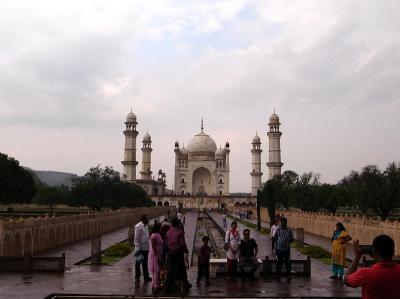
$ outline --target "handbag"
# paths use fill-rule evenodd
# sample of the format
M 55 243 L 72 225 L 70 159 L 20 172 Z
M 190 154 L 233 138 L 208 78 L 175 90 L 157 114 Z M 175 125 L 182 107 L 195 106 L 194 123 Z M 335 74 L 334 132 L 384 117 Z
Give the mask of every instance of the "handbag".
M 228 251 L 230 247 L 230 237 L 231 233 L 229 230 L 228 238 L 228 242 L 225 242 L 224 247 L 223 247 L 225 251 Z
M 142 253 L 139 251 L 135 251 L 133 257 L 134 255 L 135 263 L 139 264 L 143 262 L 144 261 L 144 257 Z

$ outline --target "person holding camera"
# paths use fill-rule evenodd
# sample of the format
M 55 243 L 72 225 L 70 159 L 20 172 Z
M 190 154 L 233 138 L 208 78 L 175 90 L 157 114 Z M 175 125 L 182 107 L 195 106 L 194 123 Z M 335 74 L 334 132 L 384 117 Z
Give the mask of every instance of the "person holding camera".
M 344 267 L 346 259 L 346 249 L 345 244 L 352 239 L 348 233 L 347 233 L 345 228 L 343 224 L 339 222 L 336 224 L 336 228 L 333 234 L 332 239 L 333 242 L 332 247 L 332 269 L 333 275 L 329 278 L 335 279 L 342 280 L 344 273 Z
M 396 263 L 392 260 L 395 250 L 395 245 L 393 239 L 386 235 L 380 235 L 374 238 L 372 246 L 366 249 L 361 250 L 358 239 L 353 242 L 354 257 L 355 256 L 347 271 L 344 281 L 347 286 L 355 288 L 358 287 L 362 287 L 362 299 L 378 299 L 382 298 L 389 299 L 396 299 L 400 297 L 400 265 Z M 357 270 L 362 254 L 369 254 L 375 259 L 376 263 L 371 268 L 362 268 Z

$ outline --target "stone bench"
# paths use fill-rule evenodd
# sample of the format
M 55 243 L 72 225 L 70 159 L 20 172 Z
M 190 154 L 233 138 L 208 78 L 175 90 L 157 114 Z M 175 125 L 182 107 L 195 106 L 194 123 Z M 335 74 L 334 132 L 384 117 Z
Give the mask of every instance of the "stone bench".
M 210 276 L 211 278 L 215 278 L 218 274 L 225 274 L 226 272 L 226 266 L 227 262 L 226 258 L 214 258 L 210 259 Z M 263 262 L 261 259 L 257 259 L 259 264 L 255 272 L 254 271 L 254 276 L 255 278 L 259 278 Z
M 311 259 L 308 255 L 306 260 L 292 260 L 290 261 L 291 265 L 291 275 L 299 275 L 311 277 Z M 274 259 L 270 259 L 267 255 L 266 257 L 263 261 L 262 270 L 262 274 L 265 275 L 272 275 L 276 274 L 277 265 L 277 261 Z M 282 266 L 282 273 L 286 273 L 285 263 Z

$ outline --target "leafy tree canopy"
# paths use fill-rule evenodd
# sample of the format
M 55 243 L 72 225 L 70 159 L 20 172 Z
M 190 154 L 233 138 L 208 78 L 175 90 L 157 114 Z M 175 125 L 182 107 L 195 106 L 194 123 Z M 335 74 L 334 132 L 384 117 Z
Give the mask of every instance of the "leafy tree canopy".
M 36 192 L 35 182 L 31 173 L 19 165 L 19 162 L 15 159 L 6 155 L 7 154 L 0 153 L 0 202 L 4 204 L 15 203 L 30 203 L 32 199 Z
M 97 166 L 91 168 L 84 176 L 73 180 L 73 184 L 71 190 L 71 204 L 81 206 L 87 206 L 98 210 L 104 207 L 115 209 L 123 207 L 139 207 L 152 205 L 151 201 L 147 196 L 146 192 L 138 185 L 122 181 L 119 172 L 115 171 L 112 167 L 107 166 L 104 168 Z

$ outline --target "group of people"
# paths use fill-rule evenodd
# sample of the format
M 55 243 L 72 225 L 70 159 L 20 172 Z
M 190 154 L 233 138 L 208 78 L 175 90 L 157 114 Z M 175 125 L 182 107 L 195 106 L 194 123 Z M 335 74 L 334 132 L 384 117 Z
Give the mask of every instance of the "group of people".
M 376 299 L 380 298 L 391 299 L 400 298 L 400 265 L 392 260 L 395 252 L 395 244 L 392 238 L 387 235 L 379 235 L 374 238 L 371 246 L 360 247 L 358 239 L 353 242 L 353 251 L 354 257 L 345 275 L 344 270 L 346 262 L 346 244 L 353 239 L 346 230 L 343 224 L 338 222 L 332 235 L 332 262 L 331 260 L 332 272 L 331 279 L 339 280 L 343 280 L 347 286 L 356 288 L 362 286 L 362 299 Z M 286 264 L 286 274 L 290 273 L 290 244 L 293 240 L 293 234 L 287 227 L 287 222 L 286 218 L 280 218 L 280 222 L 275 222 L 270 231 L 272 242 L 272 249 L 276 254 L 278 262 L 277 269 L 277 277 L 279 277 L 283 259 Z M 358 269 L 362 255 L 368 255 L 375 259 L 375 264 L 371 267 L 363 267 Z
M 244 280 L 247 278 L 251 280 L 254 279 L 254 273 L 257 269 L 258 265 L 258 260 L 257 256 L 258 250 L 258 246 L 256 242 L 253 238 L 250 238 L 250 230 L 248 229 L 243 230 L 243 238 L 242 240 L 239 231 L 237 227 L 237 222 L 233 221 L 231 224 L 231 228 L 226 232 L 225 239 L 225 245 L 224 247 L 227 252 L 227 279 L 232 279 L 236 272 L 238 264 L 239 266 L 241 279 Z
M 143 271 L 144 281 L 152 281 L 152 286 L 153 292 L 157 292 L 164 286 L 167 293 L 174 290 L 176 277 L 180 280 L 184 289 L 189 289 L 193 286 L 189 282 L 187 276 L 185 255 L 188 251 L 185 239 L 183 223 L 176 217 L 172 217 L 170 224 L 166 218 L 162 223 L 154 222 L 151 233 L 149 233 L 148 223 L 149 223 L 147 216 L 143 215 L 138 223 L 135 227 L 135 233 L 134 240 L 135 250 L 134 254 L 135 260 L 135 277 L 136 287 L 140 286 L 141 267 Z M 166 276 L 164 285 L 161 284 L 161 280 Z M 149 269 L 152 274 L 152 279 L 149 275 Z
M 357 239 L 353 243 L 354 258 L 345 275 L 344 268 L 346 261 L 346 244 L 352 239 L 342 223 L 337 223 L 332 238 L 332 279 L 343 280 L 346 285 L 352 287 L 362 287 L 363 298 L 400 298 L 400 265 L 393 261 L 395 246 L 393 239 L 386 235 L 380 235 L 374 238 L 372 245 L 367 248 L 361 248 Z M 184 289 L 190 289 L 191 285 L 188 280 L 185 264 L 185 255 L 188 251 L 185 240 L 183 223 L 177 217 L 173 217 L 170 224 L 166 218 L 163 223 L 154 223 L 151 234 L 149 233 L 147 217 L 144 215 L 135 227 L 135 278 L 138 286 L 140 279 L 142 266 L 144 281 L 153 281 L 153 289 L 156 293 L 161 287 L 161 277 L 166 274 L 165 288 L 167 293 L 173 291 L 176 277 L 180 280 Z M 254 279 L 254 273 L 259 265 L 258 256 L 258 246 L 256 241 L 250 237 L 250 229 L 244 229 L 242 239 L 236 221 L 232 221 L 230 229 L 226 231 L 224 248 L 227 252 L 227 279 L 232 279 L 239 267 L 241 280 Z M 280 278 L 283 263 L 286 267 L 286 275 L 289 279 L 291 273 L 290 256 L 290 245 L 294 240 L 293 233 L 287 224 L 287 218 L 279 217 L 279 222 L 275 222 L 270 231 L 270 235 L 272 242 L 272 249 L 277 259 L 277 266 L 275 278 Z M 210 285 L 210 274 L 209 270 L 211 250 L 208 236 L 203 236 L 202 241 L 203 243 L 198 254 L 198 267 L 197 286 L 201 285 L 202 276 L 206 276 L 206 285 Z M 362 254 L 368 254 L 375 259 L 376 263 L 371 267 L 364 267 L 357 270 Z M 153 280 L 149 275 L 149 269 L 152 274 Z M 226 226 L 226 216 L 224 220 Z

